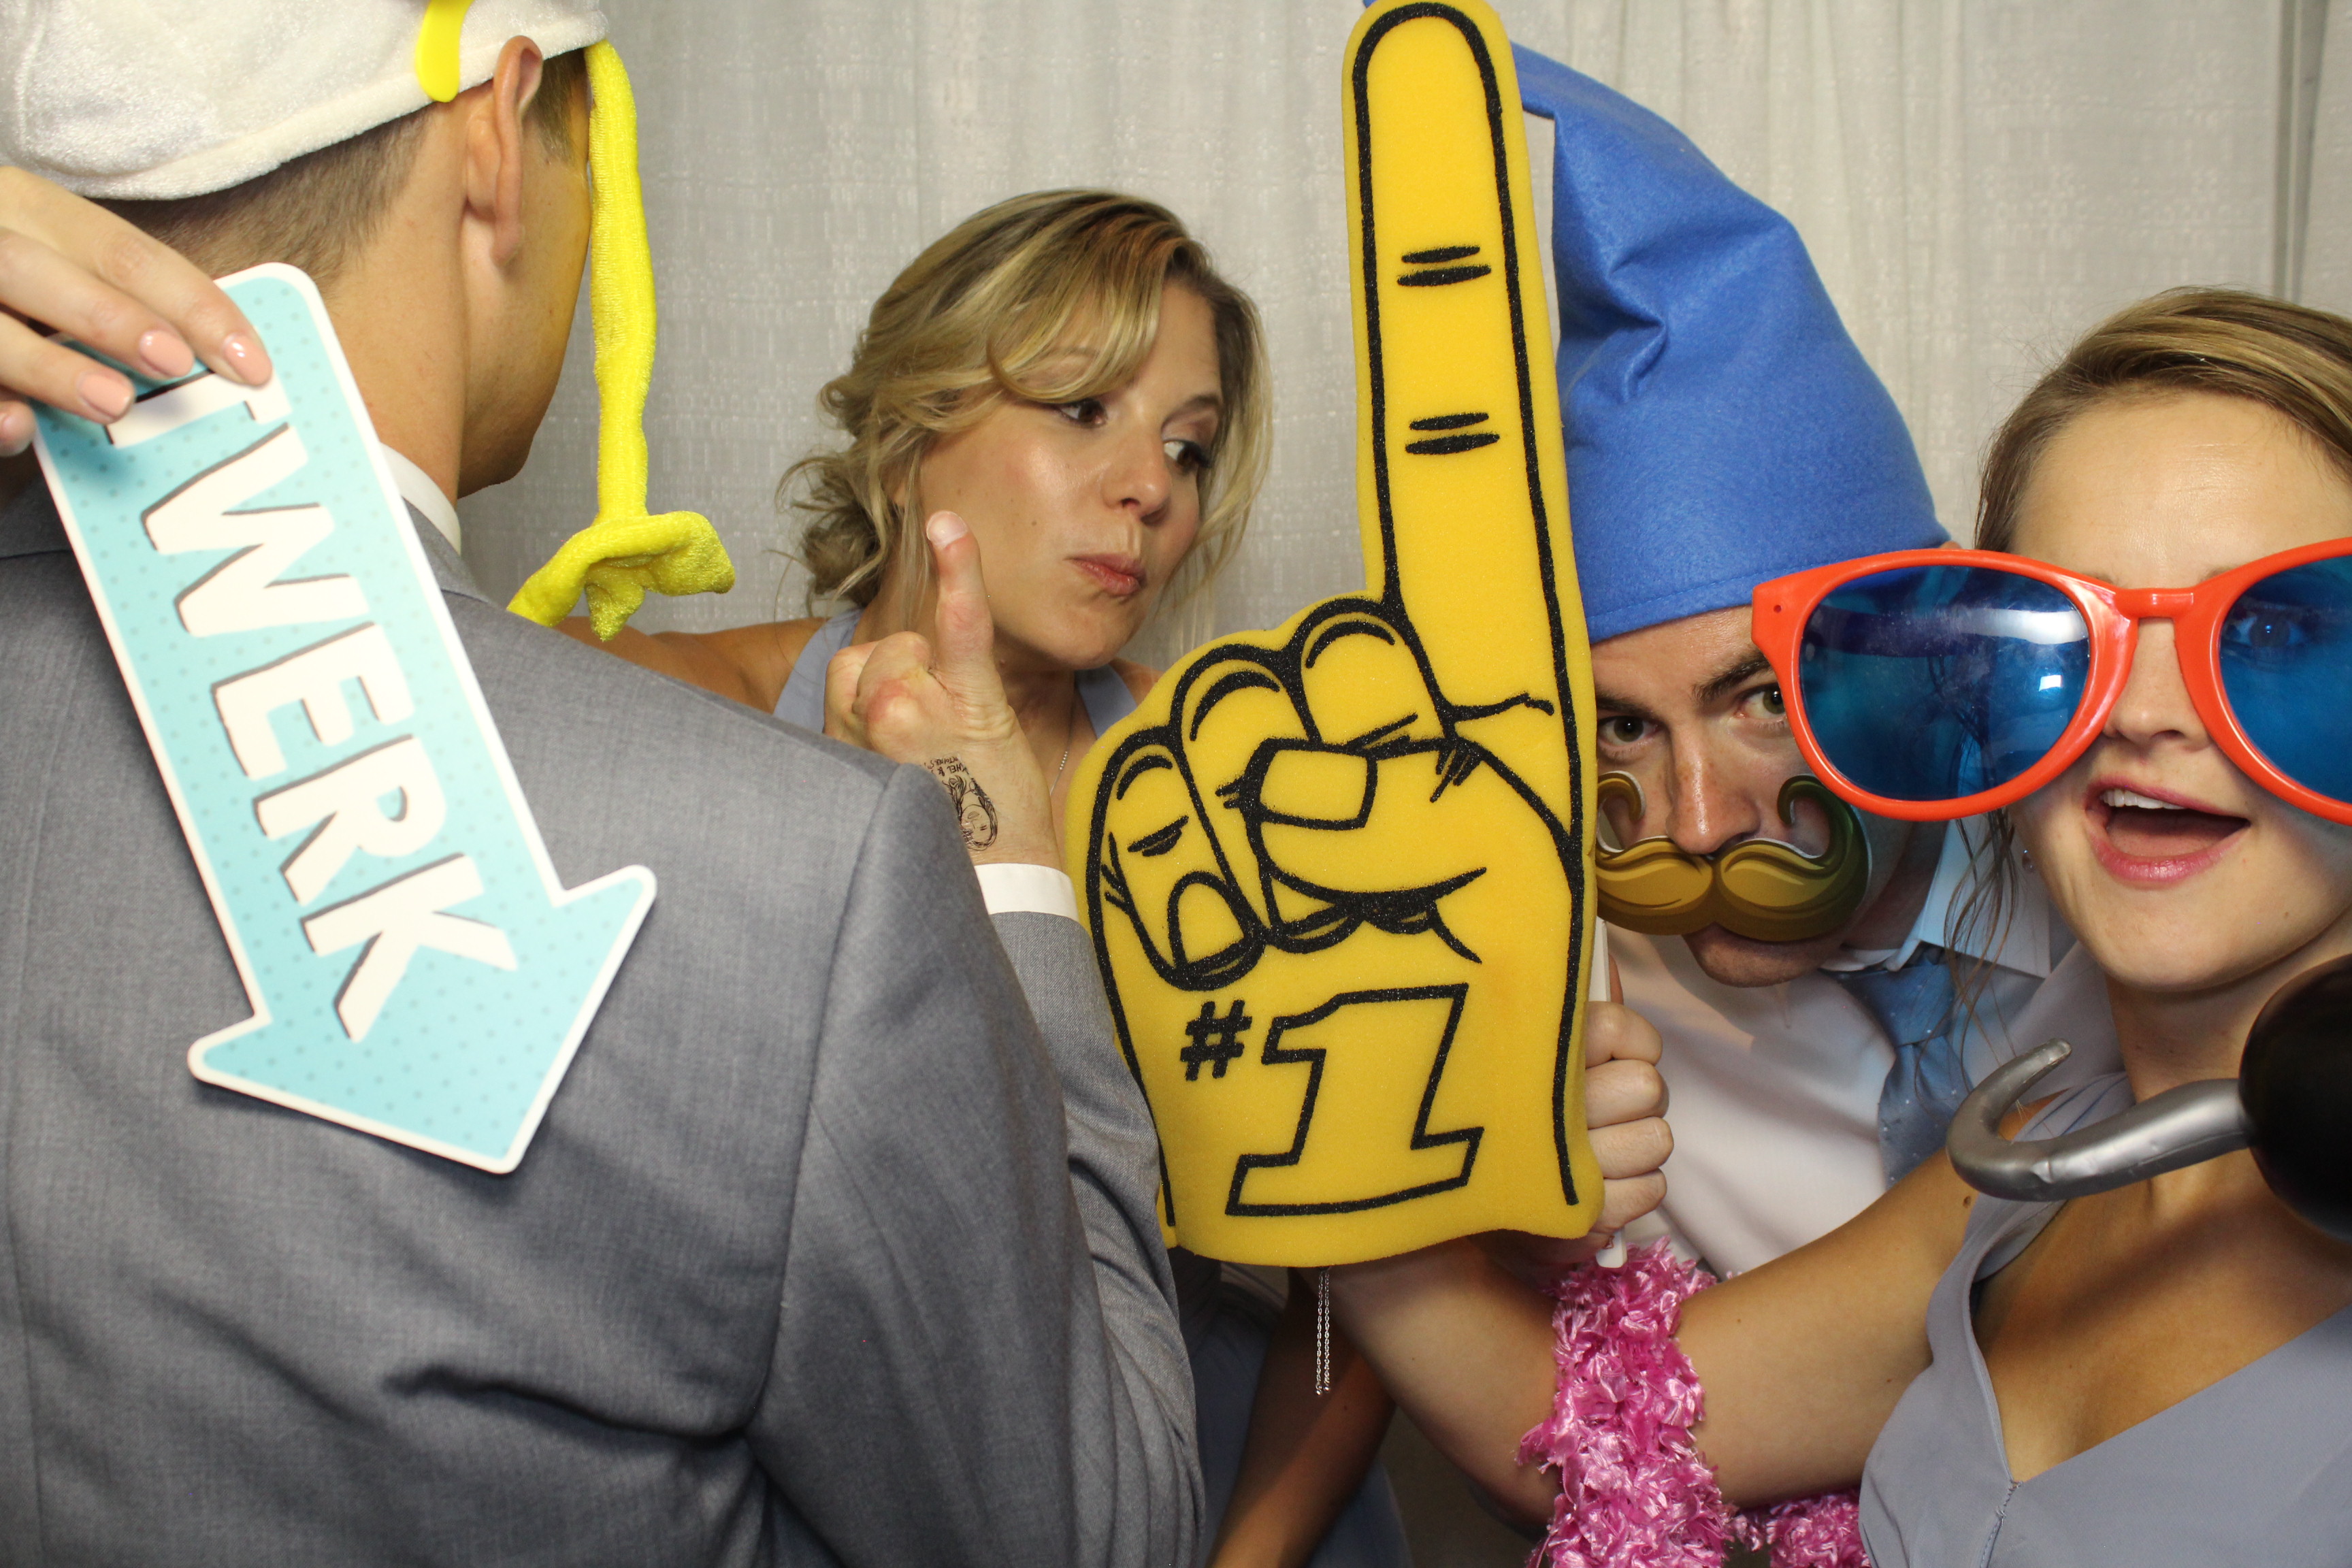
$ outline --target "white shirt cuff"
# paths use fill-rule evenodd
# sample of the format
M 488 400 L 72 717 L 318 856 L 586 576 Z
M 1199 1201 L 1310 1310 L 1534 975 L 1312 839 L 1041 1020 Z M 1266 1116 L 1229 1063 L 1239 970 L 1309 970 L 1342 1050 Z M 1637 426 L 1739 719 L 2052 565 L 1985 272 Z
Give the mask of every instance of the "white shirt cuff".
M 1068 875 L 1055 868 L 1024 863 L 989 863 L 974 867 L 989 915 L 1025 912 L 1059 916 L 1076 921 L 1079 918 L 1074 886 Z

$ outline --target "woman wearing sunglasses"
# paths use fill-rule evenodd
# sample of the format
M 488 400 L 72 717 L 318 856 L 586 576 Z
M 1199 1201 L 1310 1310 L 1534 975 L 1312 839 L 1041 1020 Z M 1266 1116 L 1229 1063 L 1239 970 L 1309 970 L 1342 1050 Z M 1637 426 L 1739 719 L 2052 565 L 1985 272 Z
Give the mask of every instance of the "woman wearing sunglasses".
M 1727 1511 L 1860 1485 L 1860 1532 L 1876 1565 L 2341 1563 L 2352 1534 L 2352 1250 L 2296 1218 L 2242 1152 L 2064 1204 L 1979 1200 L 1938 1154 L 1839 1231 L 1722 1286 L 1699 1291 L 1663 1256 L 1563 1281 L 1559 1314 L 1466 1243 L 1333 1272 L 1334 1309 L 1403 1405 L 1498 1501 L 1551 1525 L 1553 1563 L 1713 1563 L 1727 1531 L 1767 1527 L 1780 1562 L 1854 1562 L 1850 1512 L 1822 1500 L 1735 1522 Z M 1920 820 L 2005 812 L 1981 877 L 2036 876 L 2106 973 L 2126 1070 L 2026 1110 L 2020 1131 L 2041 1137 L 2087 1126 L 2183 1082 L 2234 1076 L 2250 1025 L 2287 980 L 2352 950 L 2352 321 L 2245 294 L 2183 289 L 2141 303 L 2095 329 L 2027 397 L 1990 448 L 1976 551 L 1906 552 L 1801 574 L 1758 589 L 1756 638 L 1780 677 L 1790 722 L 1820 776 L 1863 809 Z

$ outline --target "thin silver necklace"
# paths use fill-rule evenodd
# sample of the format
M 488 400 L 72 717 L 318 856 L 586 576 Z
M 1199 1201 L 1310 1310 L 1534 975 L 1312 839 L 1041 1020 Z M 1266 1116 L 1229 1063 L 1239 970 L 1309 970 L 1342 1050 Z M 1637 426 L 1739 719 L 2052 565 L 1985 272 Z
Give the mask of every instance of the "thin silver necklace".
M 1057 789 L 1066 767 L 1075 739 L 1075 726 L 1078 700 L 1074 674 L 1066 717 L 1066 741 L 1054 779 L 1049 785 L 1049 800 L 1053 792 Z

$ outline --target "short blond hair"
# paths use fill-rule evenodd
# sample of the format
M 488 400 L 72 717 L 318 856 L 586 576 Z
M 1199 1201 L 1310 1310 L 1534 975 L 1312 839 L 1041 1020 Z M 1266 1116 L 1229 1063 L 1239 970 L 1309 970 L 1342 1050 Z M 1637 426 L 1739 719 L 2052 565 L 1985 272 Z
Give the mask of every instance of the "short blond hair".
M 290 161 L 269 172 L 217 192 L 169 200 L 108 200 L 99 204 L 184 254 L 212 276 L 220 276 L 271 260 L 295 265 L 328 289 L 373 240 L 410 173 L 428 106 Z M 524 116 L 550 157 L 572 158 L 571 109 L 588 90 L 584 51 L 573 50 L 544 59 L 540 83 Z
M 970 217 L 925 249 L 876 301 L 848 371 L 822 388 L 819 406 L 850 438 L 845 447 L 804 457 L 785 473 L 779 500 L 805 486 L 794 506 L 810 514 L 797 552 L 813 576 L 809 597 L 870 605 L 894 563 L 905 558 L 919 583 L 929 571 L 919 539 L 919 467 L 935 438 L 971 426 L 1008 396 L 1055 405 L 1105 395 L 1131 380 L 1156 341 L 1163 289 L 1179 284 L 1198 295 L 1212 310 L 1223 410 L 1202 476 L 1202 517 L 1197 541 L 1162 604 L 1179 603 L 1210 580 L 1237 549 L 1267 468 L 1271 420 L 1261 328 L 1253 303 L 1215 271 L 1205 250 L 1163 206 L 1108 191 L 1036 192 L 1003 201 Z

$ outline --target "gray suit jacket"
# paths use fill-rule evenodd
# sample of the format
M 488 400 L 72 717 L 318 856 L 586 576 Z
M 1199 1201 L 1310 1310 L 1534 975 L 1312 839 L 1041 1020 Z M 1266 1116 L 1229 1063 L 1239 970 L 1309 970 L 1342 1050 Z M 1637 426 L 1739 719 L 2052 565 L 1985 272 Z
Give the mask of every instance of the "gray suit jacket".
M 47 494 L 38 488 L 0 516 L 0 1564 L 1171 1563 L 1189 1560 L 1199 1502 L 1188 1375 L 1155 1220 L 1150 1123 L 1115 1048 L 1079 930 L 1051 916 L 986 918 L 940 790 L 929 781 L 587 650 L 488 604 L 437 533 L 422 527 L 462 638 L 565 885 L 635 862 L 656 871 L 660 894 L 520 1171 L 493 1176 L 194 1081 L 186 1047 L 250 1011 Z

